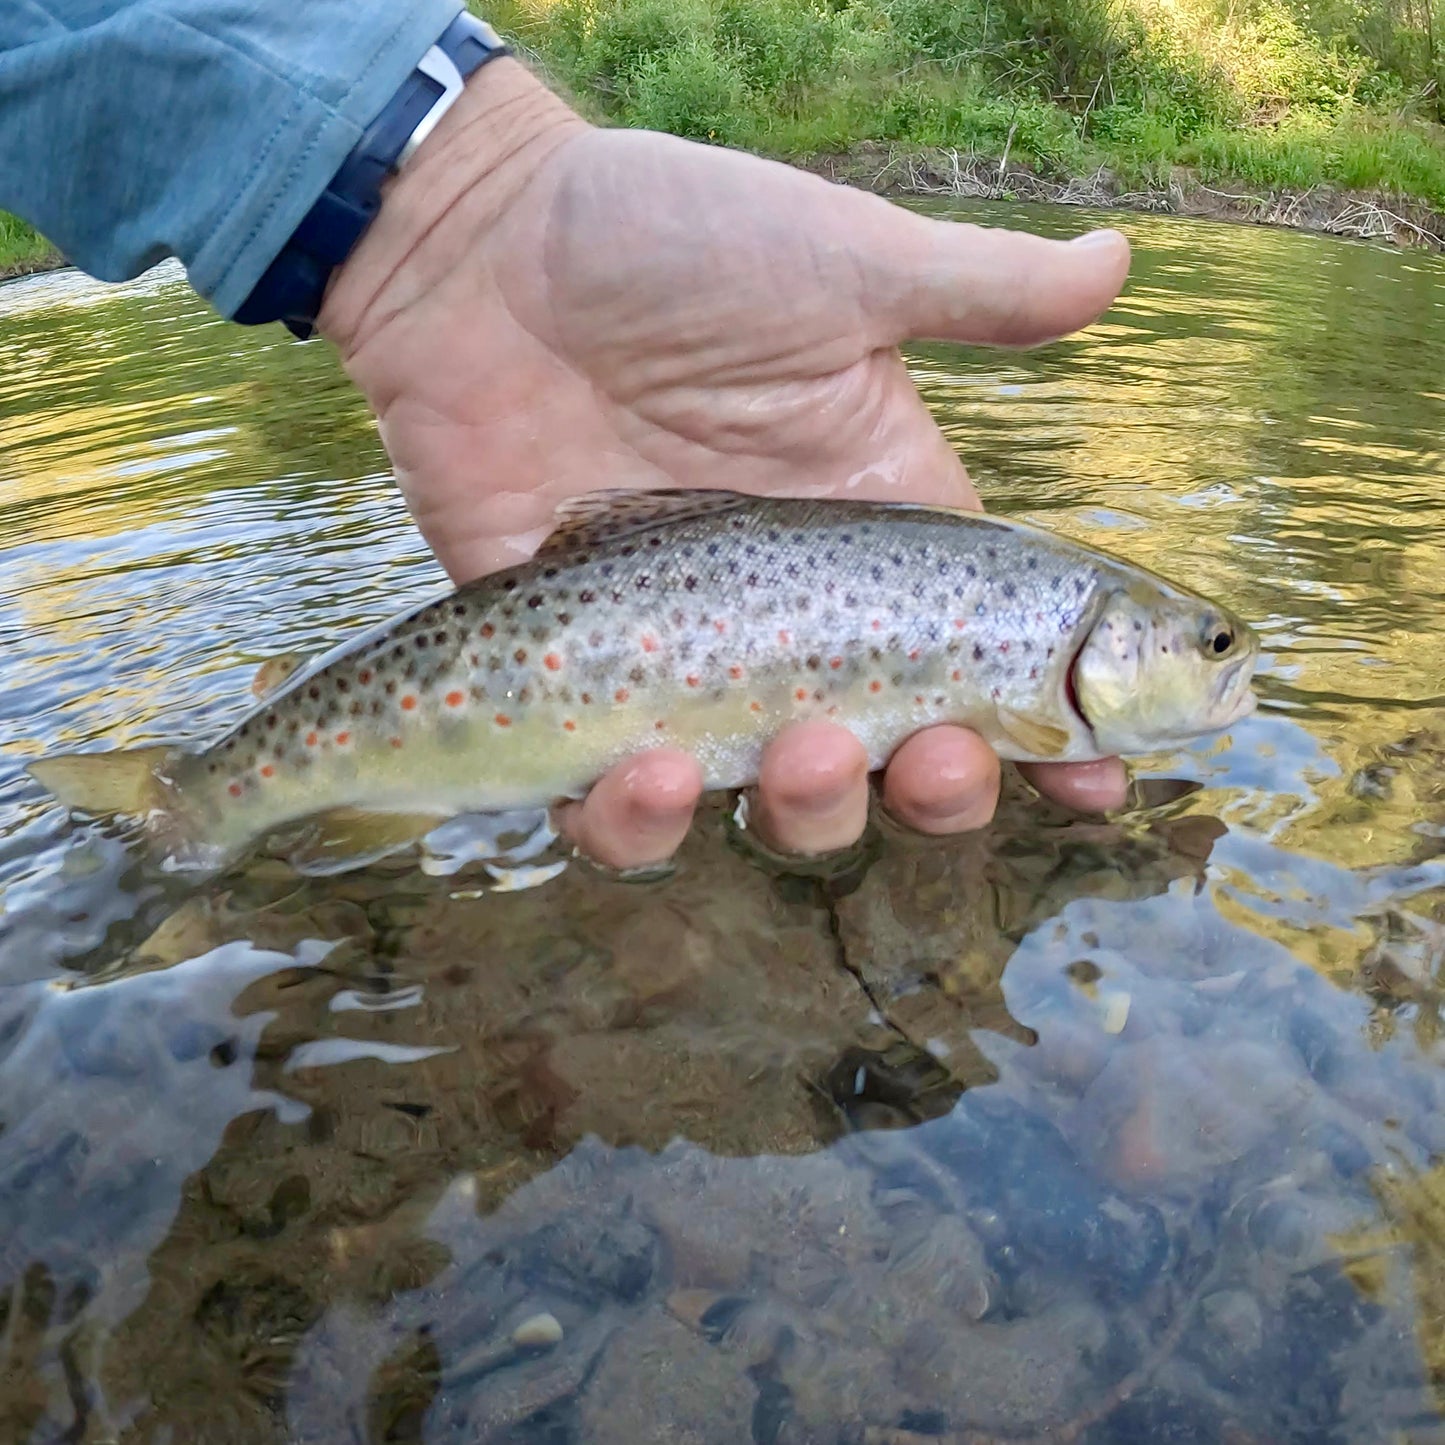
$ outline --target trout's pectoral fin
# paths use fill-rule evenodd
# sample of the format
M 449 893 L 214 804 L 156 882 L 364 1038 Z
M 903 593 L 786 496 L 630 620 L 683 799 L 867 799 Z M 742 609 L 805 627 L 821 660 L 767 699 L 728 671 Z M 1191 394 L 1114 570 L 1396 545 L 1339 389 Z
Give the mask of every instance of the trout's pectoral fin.
M 1068 747 L 1072 736 L 1065 728 L 1000 707 L 997 712 L 999 725 L 1005 734 L 1025 751 L 1029 759 L 1050 759 L 1059 757 Z
M 99 817 L 114 816 L 143 817 L 162 804 L 163 768 L 174 751 L 163 745 L 124 751 L 84 754 L 60 754 L 28 764 L 27 771 L 66 808 Z
M 308 817 L 299 836 L 285 848 L 285 857 L 301 872 L 314 875 L 326 875 L 363 867 L 417 842 L 451 816 L 437 813 L 382 813 L 347 807 L 330 810 Z

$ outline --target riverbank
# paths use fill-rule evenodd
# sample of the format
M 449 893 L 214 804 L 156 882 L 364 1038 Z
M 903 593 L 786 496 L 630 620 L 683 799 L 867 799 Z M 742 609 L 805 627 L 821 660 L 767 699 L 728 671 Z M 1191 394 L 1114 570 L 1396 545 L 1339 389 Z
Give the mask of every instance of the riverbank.
M 849 184 L 894 198 L 921 196 L 1028 201 L 1098 209 L 1120 209 L 1277 227 L 1445 250 L 1445 211 L 1381 190 L 1352 190 L 1323 185 L 1302 189 L 1254 189 L 1239 181 L 1207 185 L 1186 167 L 1175 167 L 1166 185 L 1133 185 L 1102 165 L 1090 175 L 1058 180 L 1004 158 L 984 157 L 954 149 L 906 150 L 865 142 L 846 151 L 794 158 L 794 163 L 836 182 Z
M 898 199 L 922 196 L 1030 201 L 1103 210 L 1120 209 L 1277 227 L 1445 250 L 1445 211 L 1381 190 L 1353 190 L 1324 185 L 1300 189 L 1252 189 L 1247 182 L 1224 180 L 1208 186 L 1186 167 L 1175 167 L 1165 185 L 1139 186 L 1103 166 L 1088 175 L 1059 180 L 1005 158 L 986 157 L 952 148 L 909 149 L 864 141 L 844 151 L 777 157 L 832 180 Z M 66 266 L 66 259 L 42 238 L 8 216 L 0 215 L 0 281 Z

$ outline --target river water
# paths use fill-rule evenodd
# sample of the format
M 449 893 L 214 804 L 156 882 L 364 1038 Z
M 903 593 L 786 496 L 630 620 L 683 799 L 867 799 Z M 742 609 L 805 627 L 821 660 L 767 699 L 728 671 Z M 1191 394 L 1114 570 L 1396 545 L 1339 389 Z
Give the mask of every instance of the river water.
M 66 819 L 21 770 L 44 750 L 212 733 L 245 709 L 256 665 L 278 652 L 317 650 L 437 589 L 441 579 L 399 507 L 369 420 L 323 347 L 221 325 L 170 271 L 110 289 L 65 272 L 0 287 L 0 1441 L 101 1442 L 462 1441 L 900 1445 L 994 1441 L 1445 1441 L 1445 556 L 1445 260 L 1298 234 L 1128 216 L 1137 262 L 1124 300 L 1089 332 L 1025 356 L 916 347 L 914 374 L 992 506 L 1117 550 L 1231 603 L 1263 632 L 1262 709 L 1226 736 L 1138 764 L 1135 805 L 1119 819 L 1069 817 L 1011 785 L 995 826 L 971 838 L 927 842 L 878 822 L 862 849 L 829 873 L 781 873 L 743 848 L 719 799 L 666 879 L 624 884 L 578 864 L 493 872 L 462 856 L 405 857 L 322 880 L 261 856 L 204 885 L 144 869 L 113 835 Z M 1079 213 L 984 206 L 968 213 L 1065 235 L 1099 220 Z

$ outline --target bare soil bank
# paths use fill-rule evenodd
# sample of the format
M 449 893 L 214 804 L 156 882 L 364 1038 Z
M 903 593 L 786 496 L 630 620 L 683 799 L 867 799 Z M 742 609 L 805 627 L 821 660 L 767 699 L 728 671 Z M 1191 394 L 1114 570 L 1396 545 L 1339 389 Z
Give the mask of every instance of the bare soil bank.
M 1256 193 L 1206 186 L 1185 168 L 1175 168 L 1167 188 L 1130 188 L 1107 169 L 1066 181 L 1051 180 L 1017 163 L 949 150 L 915 151 L 867 143 L 840 154 L 817 154 L 794 162 L 822 176 L 891 196 L 930 195 L 977 199 L 1005 199 L 1104 208 L 1117 208 L 1284 227 L 1445 250 L 1445 215 L 1425 204 L 1378 191 L 1350 191 L 1321 186 L 1304 191 L 1279 190 Z

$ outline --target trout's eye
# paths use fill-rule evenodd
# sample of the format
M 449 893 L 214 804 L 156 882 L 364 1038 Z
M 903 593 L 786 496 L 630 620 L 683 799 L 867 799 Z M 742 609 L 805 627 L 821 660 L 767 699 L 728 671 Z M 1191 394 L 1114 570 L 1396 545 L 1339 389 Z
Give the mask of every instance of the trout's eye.
M 1207 654 L 1215 658 L 1222 658 L 1232 651 L 1236 640 L 1234 631 L 1226 624 L 1212 624 L 1205 628 L 1204 639 L 1204 647 Z

